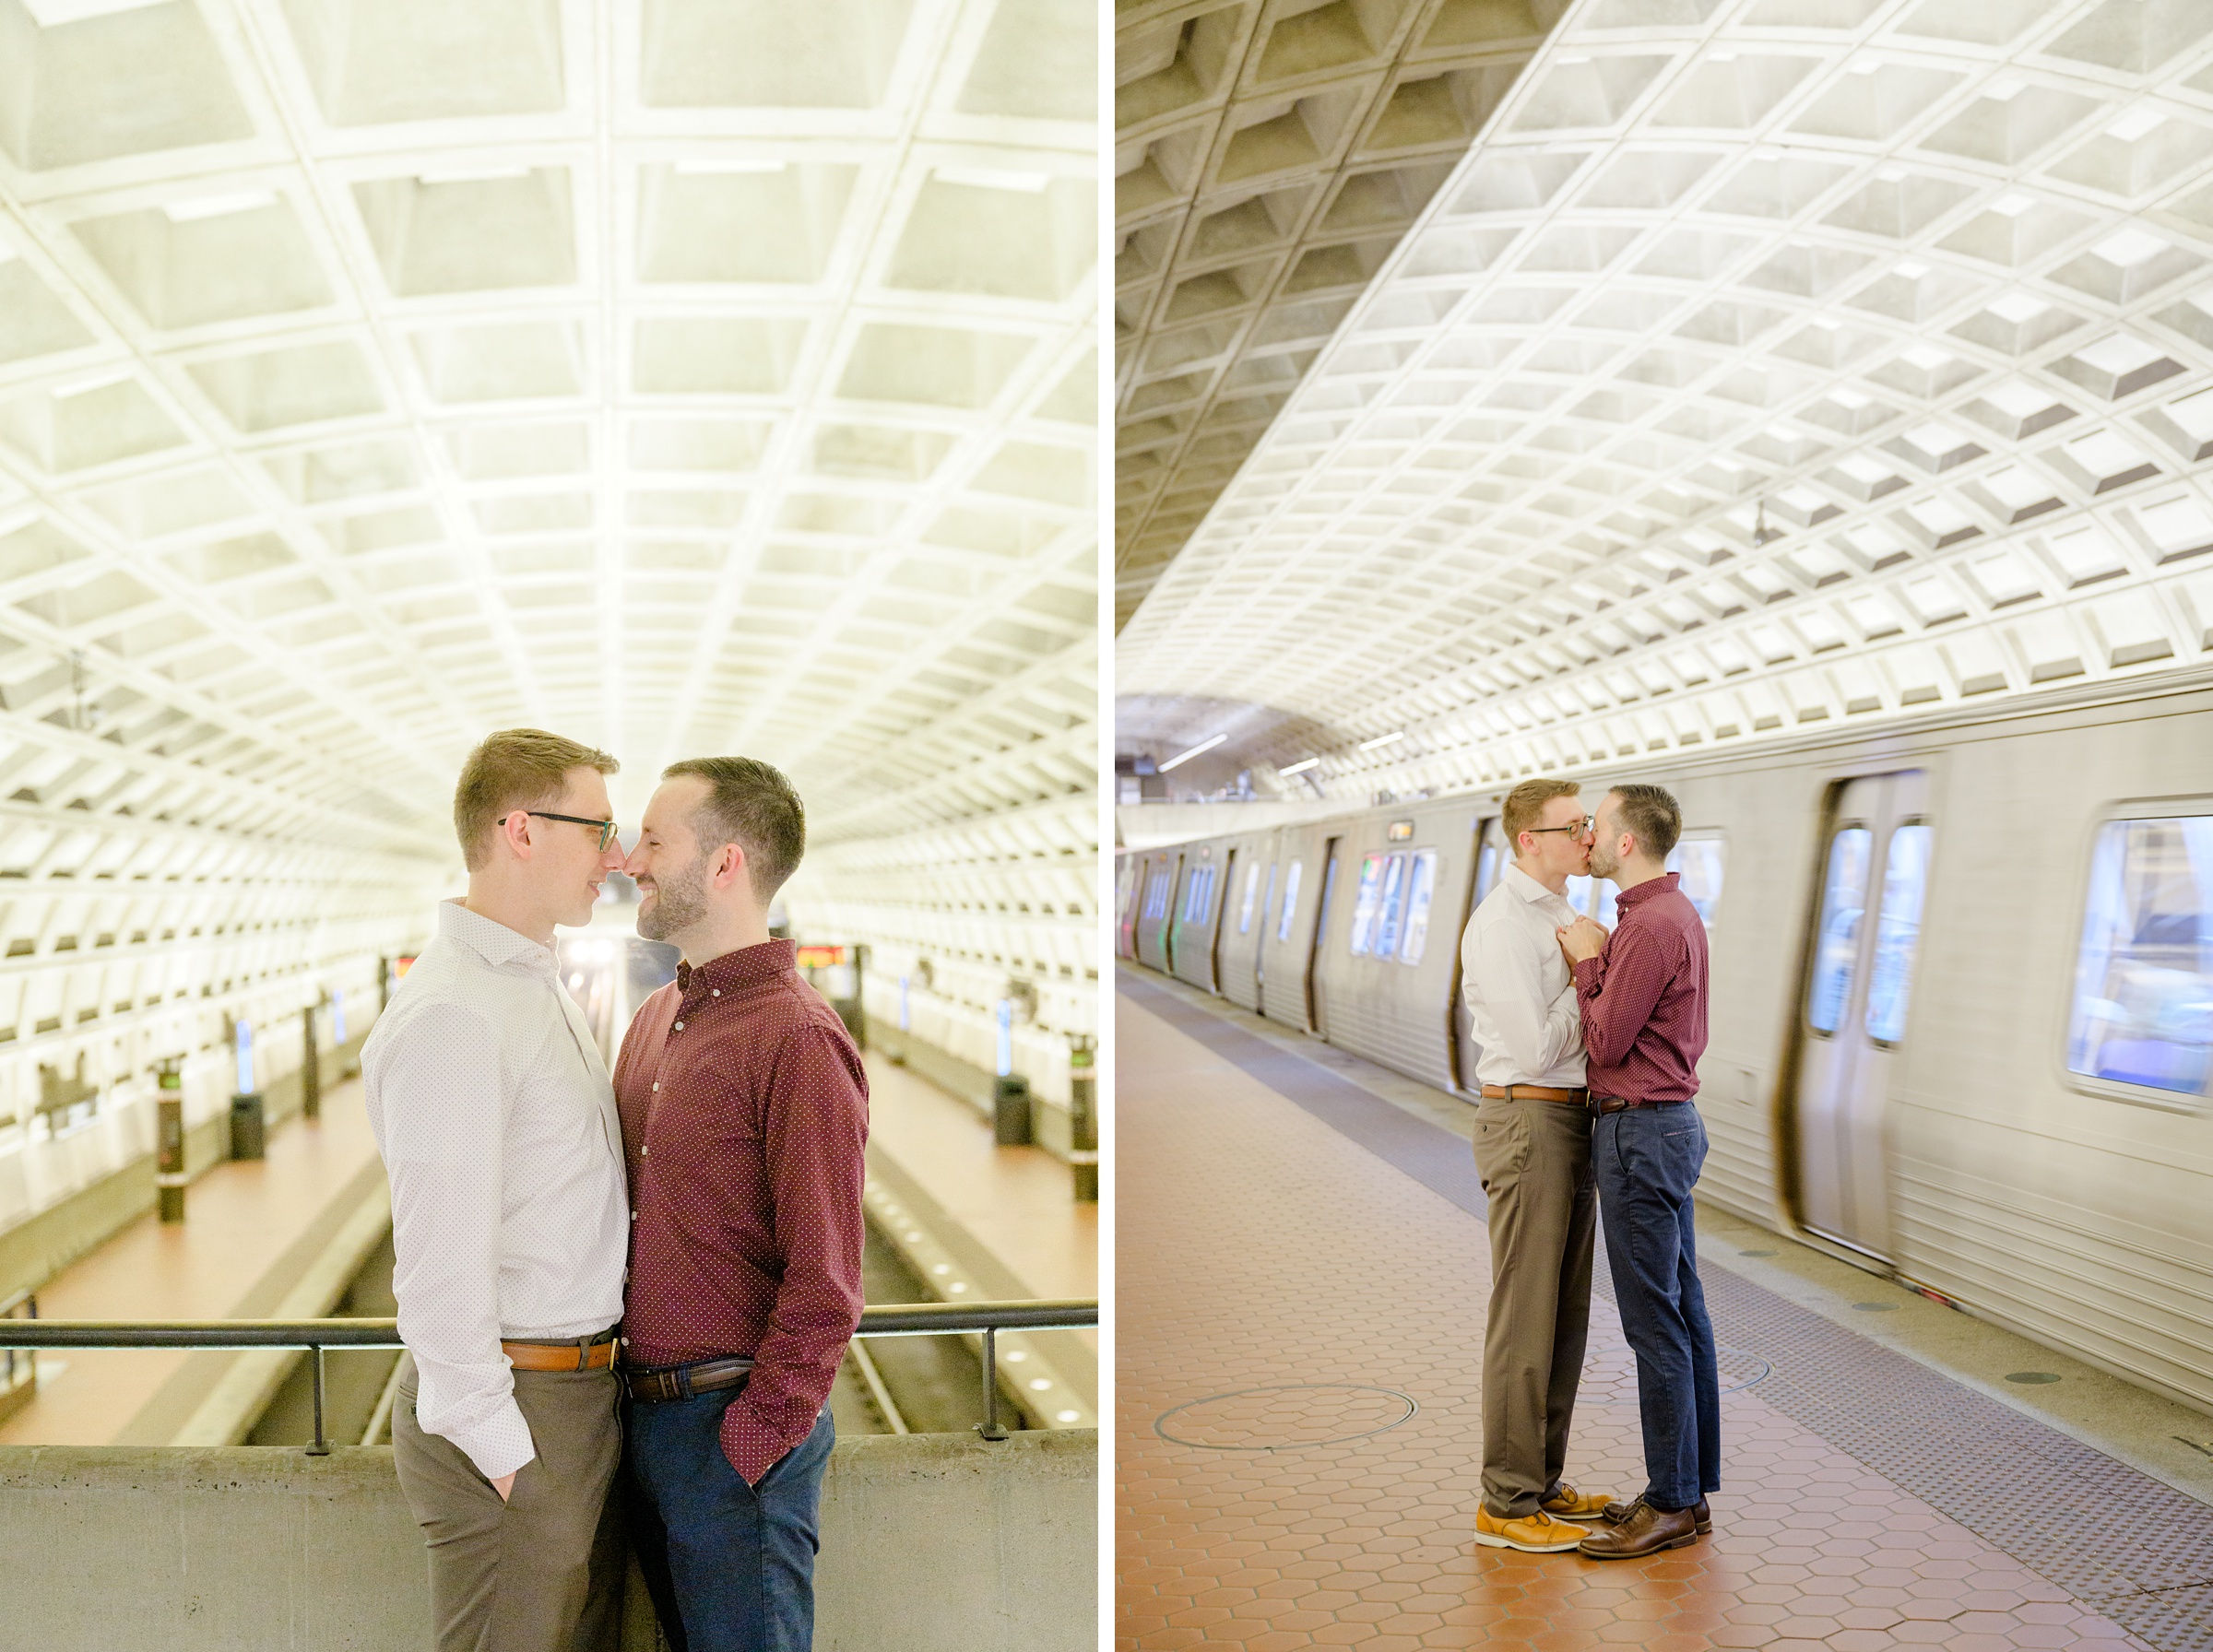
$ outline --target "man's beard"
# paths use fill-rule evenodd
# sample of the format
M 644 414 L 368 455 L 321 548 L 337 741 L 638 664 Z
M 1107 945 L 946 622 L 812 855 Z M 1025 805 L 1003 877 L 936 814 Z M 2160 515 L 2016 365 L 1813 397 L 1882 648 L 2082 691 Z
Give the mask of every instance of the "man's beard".
M 1609 878 L 1619 868 L 1619 862 L 1612 858 L 1610 851 L 1595 844 L 1591 853 L 1589 863 L 1590 874 L 1594 877 Z
M 657 876 L 654 903 L 650 910 L 641 907 L 636 929 L 642 938 L 661 940 L 691 927 L 706 914 L 704 861 L 702 856 L 672 879 Z

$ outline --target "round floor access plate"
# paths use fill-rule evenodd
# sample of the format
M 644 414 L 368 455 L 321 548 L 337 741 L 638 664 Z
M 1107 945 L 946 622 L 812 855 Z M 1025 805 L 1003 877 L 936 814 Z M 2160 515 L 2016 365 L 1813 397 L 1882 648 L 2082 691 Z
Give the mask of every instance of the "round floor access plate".
M 1155 1434 L 1173 1444 L 1211 1450 L 1272 1452 L 1339 1444 L 1375 1435 L 1402 1425 L 1416 1414 L 1418 1405 L 1410 1396 L 1389 1388 L 1347 1384 L 1311 1384 L 1264 1386 L 1219 1394 L 1172 1408 L 1154 1421 Z

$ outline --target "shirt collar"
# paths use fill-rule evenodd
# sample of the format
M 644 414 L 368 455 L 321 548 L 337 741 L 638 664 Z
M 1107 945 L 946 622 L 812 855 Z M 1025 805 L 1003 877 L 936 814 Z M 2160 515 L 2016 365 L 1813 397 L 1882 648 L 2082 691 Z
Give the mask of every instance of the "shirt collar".
M 1625 891 L 1618 891 L 1616 896 L 1616 909 L 1631 907 L 1658 893 L 1675 891 L 1679 884 L 1680 877 L 1678 873 L 1667 872 L 1657 878 Z
M 1508 887 L 1525 901 L 1533 904 L 1547 900 L 1564 900 L 1563 896 L 1555 895 L 1550 889 L 1530 875 L 1517 865 L 1509 863 L 1505 871 L 1504 879 Z
M 795 971 L 796 945 L 791 939 L 775 939 L 737 950 L 695 967 L 680 961 L 676 979 L 680 994 L 704 988 L 722 995 L 769 982 Z
M 527 967 L 550 972 L 554 966 L 554 949 L 538 943 L 499 922 L 470 911 L 458 898 L 441 902 L 438 911 L 440 935 L 467 946 L 495 968 L 520 962 Z

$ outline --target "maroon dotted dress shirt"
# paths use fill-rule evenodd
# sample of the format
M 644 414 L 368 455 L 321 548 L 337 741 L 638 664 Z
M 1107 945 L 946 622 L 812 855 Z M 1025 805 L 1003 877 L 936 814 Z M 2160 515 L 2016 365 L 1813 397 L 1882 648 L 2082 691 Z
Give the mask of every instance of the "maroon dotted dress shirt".
M 1587 1057 L 1586 1081 L 1593 1097 L 1615 1096 L 1646 1103 L 1689 1101 L 1699 1089 L 1696 1065 L 1707 1044 L 1708 948 L 1705 927 L 1693 903 L 1679 891 L 1679 874 L 1667 873 L 1617 895 L 1617 925 L 1599 956 L 1572 965 Z
M 757 1361 L 743 1392 L 724 1412 L 720 1442 L 734 1469 L 751 1485 L 812 1430 L 860 1315 L 867 1084 L 861 1057 L 835 1012 L 797 974 L 791 940 L 770 940 L 690 968 L 646 1000 L 633 1020 L 614 1074 L 633 1214 L 622 1358 L 633 1366 L 667 1366 L 740 1355 Z

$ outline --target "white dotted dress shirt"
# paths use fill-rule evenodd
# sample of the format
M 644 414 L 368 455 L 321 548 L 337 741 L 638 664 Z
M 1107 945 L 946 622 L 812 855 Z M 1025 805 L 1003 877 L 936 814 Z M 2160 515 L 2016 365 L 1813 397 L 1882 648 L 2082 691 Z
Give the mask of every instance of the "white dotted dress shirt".
M 1472 916 L 1462 940 L 1463 992 L 1473 1032 L 1481 1048 L 1476 1073 L 1484 1085 L 1527 1084 L 1572 1090 L 1585 1083 L 1586 1060 L 1578 1000 L 1570 970 L 1556 931 L 1573 923 L 1577 915 L 1568 903 L 1519 867 L 1510 864 Z
M 584 1018 L 558 979 L 555 951 L 451 900 L 440 905 L 438 935 L 411 966 L 364 1044 L 362 1065 L 368 1115 L 392 1186 L 398 1328 L 419 1370 L 417 1418 L 424 1431 L 449 1439 L 491 1480 L 516 1471 L 537 1455 L 500 1341 L 572 1339 L 603 1332 L 621 1319 L 629 1219 L 619 1123 L 609 1077 Z

